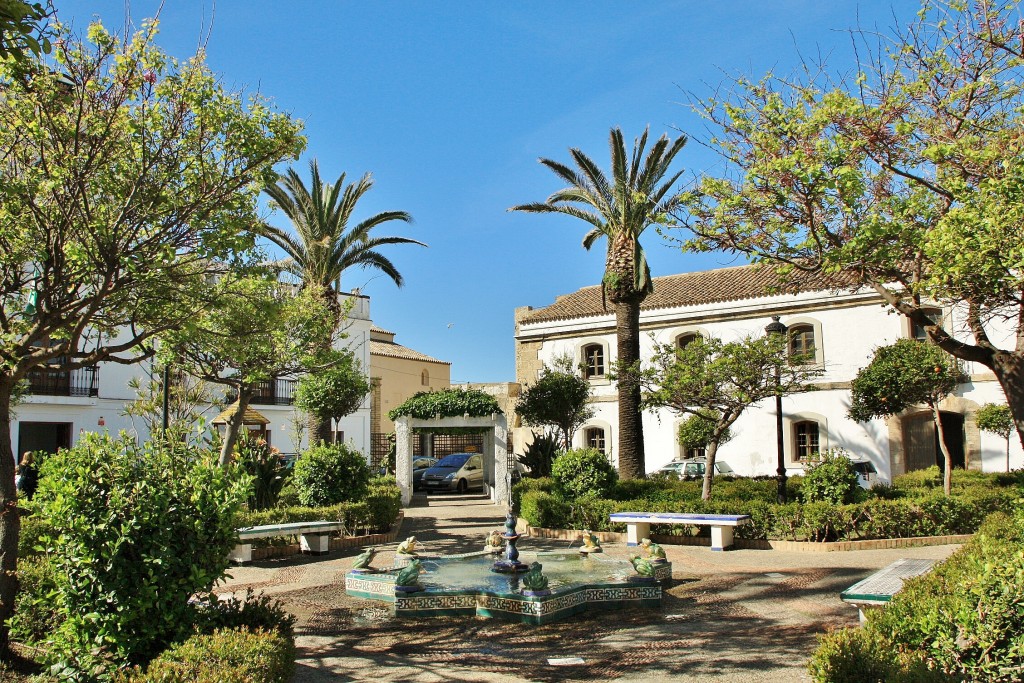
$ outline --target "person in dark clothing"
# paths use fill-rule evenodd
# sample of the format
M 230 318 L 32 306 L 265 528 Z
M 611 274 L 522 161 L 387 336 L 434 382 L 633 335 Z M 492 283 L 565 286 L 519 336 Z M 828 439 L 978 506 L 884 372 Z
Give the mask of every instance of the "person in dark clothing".
M 33 457 L 32 452 L 28 451 L 23 454 L 18 471 L 18 483 L 17 488 L 29 501 L 34 497 L 38 483 L 38 472 L 33 462 Z

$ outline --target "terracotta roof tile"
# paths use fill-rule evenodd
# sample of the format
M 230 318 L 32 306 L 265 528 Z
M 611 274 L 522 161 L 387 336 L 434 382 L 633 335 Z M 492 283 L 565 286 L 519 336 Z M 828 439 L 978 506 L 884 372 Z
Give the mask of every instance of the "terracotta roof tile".
M 387 357 L 451 365 L 451 362 L 439 360 L 422 353 L 396 343 L 376 340 L 370 340 L 370 354 Z
M 654 278 L 654 290 L 641 305 L 641 310 L 649 310 L 699 305 L 789 293 L 850 289 L 858 283 L 853 276 L 800 275 L 784 282 L 771 265 L 747 265 Z M 613 312 L 615 307 L 609 302 L 603 307 L 601 286 L 590 286 L 557 298 L 552 305 L 529 312 L 521 318 L 521 323 L 530 323 L 595 316 Z

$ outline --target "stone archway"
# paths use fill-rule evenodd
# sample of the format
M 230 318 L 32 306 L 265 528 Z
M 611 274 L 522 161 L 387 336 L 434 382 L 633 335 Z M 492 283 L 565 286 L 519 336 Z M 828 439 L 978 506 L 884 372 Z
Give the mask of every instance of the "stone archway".
M 436 417 L 432 419 L 422 419 L 405 416 L 398 417 L 395 421 L 396 449 L 396 477 L 402 493 L 402 505 L 408 506 L 412 498 L 412 459 L 414 431 L 418 428 L 429 428 L 435 430 L 470 428 L 485 430 L 484 447 L 484 490 L 495 504 L 509 505 L 511 499 L 509 475 L 507 471 L 507 420 L 503 414 L 496 413 L 486 417 Z

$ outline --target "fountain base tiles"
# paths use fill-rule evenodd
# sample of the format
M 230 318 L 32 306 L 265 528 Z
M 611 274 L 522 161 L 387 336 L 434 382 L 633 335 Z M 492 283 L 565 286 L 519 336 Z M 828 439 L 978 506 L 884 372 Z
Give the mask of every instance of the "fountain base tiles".
M 494 574 L 488 570 L 490 555 L 485 553 L 473 553 L 461 556 L 421 558 L 426 571 L 422 576 L 422 590 L 412 592 L 396 591 L 394 570 L 354 571 L 346 574 L 346 592 L 352 596 L 391 603 L 397 617 L 422 618 L 442 616 L 477 616 L 510 620 L 536 625 L 541 625 L 561 620 L 580 613 L 631 608 L 660 608 L 662 603 L 661 581 L 671 577 L 671 563 L 662 563 L 657 569 L 657 581 L 642 584 L 630 581 L 632 569 L 628 562 L 565 555 L 561 557 L 543 554 L 544 568 L 552 578 L 549 595 L 532 595 L 520 585 L 519 576 Z M 473 576 L 480 576 L 475 586 Z

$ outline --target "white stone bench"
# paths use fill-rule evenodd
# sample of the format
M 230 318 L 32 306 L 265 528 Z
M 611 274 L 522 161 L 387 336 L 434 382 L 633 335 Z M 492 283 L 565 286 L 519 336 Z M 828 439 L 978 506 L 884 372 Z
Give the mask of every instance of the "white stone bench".
M 648 537 L 651 524 L 679 524 L 699 526 L 711 526 L 711 550 L 722 551 L 733 546 L 734 527 L 750 523 L 750 515 L 730 515 L 687 513 L 657 513 L 635 512 L 620 512 L 610 514 L 610 521 L 627 524 L 627 545 L 633 546 L 638 545 L 643 538 Z
M 906 579 L 925 574 L 931 570 L 935 561 L 931 559 L 901 559 L 894 562 L 851 586 L 840 594 L 841 600 L 857 607 L 861 625 L 866 621 L 865 609 L 884 605 L 890 601 L 893 596 L 901 590 Z
M 303 553 L 318 555 L 328 554 L 329 548 L 329 541 L 330 533 L 343 530 L 343 524 L 339 522 L 319 521 L 311 521 L 257 526 L 238 529 L 239 543 L 232 551 L 228 558 L 232 561 L 240 563 L 250 562 L 252 558 L 252 541 L 258 539 L 296 535 L 300 536 L 300 548 Z

